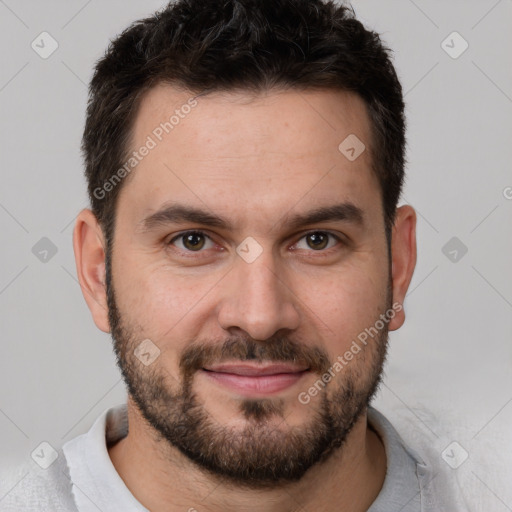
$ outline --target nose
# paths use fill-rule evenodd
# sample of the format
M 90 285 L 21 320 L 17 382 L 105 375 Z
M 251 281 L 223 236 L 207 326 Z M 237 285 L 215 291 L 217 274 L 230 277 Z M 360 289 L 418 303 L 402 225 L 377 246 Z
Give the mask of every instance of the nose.
M 237 328 L 244 330 L 251 338 L 262 341 L 268 339 L 278 331 L 282 329 L 290 329 L 294 330 L 299 326 L 300 317 L 297 307 L 298 299 L 292 290 L 289 284 L 284 282 L 284 275 L 276 267 L 272 255 L 265 251 L 254 261 L 250 264 L 238 257 L 234 267 L 226 277 L 228 284 L 225 288 L 218 310 L 218 321 L 222 328 L 228 331 Z

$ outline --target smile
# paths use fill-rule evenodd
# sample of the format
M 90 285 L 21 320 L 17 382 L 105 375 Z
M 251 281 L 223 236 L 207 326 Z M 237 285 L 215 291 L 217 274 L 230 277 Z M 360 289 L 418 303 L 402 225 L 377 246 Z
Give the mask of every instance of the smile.
M 298 382 L 310 369 L 287 364 L 253 365 L 236 363 L 238 364 L 223 364 L 206 367 L 201 370 L 206 377 L 223 386 L 233 391 L 246 395 L 252 395 L 256 394 L 263 395 L 273 394 L 286 389 Z

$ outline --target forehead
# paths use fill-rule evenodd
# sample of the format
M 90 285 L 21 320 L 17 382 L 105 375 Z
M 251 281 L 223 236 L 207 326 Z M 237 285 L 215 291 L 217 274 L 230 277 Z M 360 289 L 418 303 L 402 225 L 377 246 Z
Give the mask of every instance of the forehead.
M 300 202 L 313 206 L 353 199 L 359 195 L 362 202 L 380 193 L 378 183 L 371 169 L 371 127 L 365 104 L 357 95 L 343 91 L 323 90 L 319 91 L 277 90 L 255 95 L 244 92 L 212 93 L 201 97 L 166 85 L 157 85 L 142 98 L 133 127 L 131 149 L 139 153 L 137 162 L 120 196 L 119 204 L 129 201 L 132 215 L 143 215 L 176 198 L 191 204 L 206 206 L 218 212 L 234 210 L 241 217 L 245 211 L 259 212 L 262 217 L 275 215 L 276 209 L 289 210 Z

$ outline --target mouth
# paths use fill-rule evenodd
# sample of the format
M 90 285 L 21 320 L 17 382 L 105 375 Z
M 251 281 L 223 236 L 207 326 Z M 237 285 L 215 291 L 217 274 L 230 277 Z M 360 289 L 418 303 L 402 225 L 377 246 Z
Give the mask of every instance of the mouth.
M 304 375 L 309 372 L 309 368 L 286 363 L 268 364 L 242 364 L 238 363 L 228 363 L 204 367 L 201 371 L 208 379 L 224 387 L 243 395 L 267 395 L 277 393 L 286 389 L 292 386 L 302 379 Z

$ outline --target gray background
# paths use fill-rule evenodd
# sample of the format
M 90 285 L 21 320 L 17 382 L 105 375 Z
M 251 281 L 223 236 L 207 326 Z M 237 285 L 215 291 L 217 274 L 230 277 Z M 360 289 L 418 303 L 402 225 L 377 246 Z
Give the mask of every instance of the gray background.
M 353 3 L 359 18 L 379 33 L 395 53 L 395 63 L 404 87 L 408 119 L 408 177 L 402 201 L 412 204 L 418 212 L 418 263 L 406 302 L 407 320 L 401 331 L 392 333 L 385 382 L 375 403 L 411 444 L 421 435 L 439 455 L 439 463 L 444 465 L 443 450 L 455 440 L 470 456 L 456 470 L 473 492 L 474 510 L 499 511 L 512 510 L 511 464 L 512 442 L 512 274 L 510 270 L 512 199 L 512 133 L 511 0 L 453 1 L 400 0 L 394 1 L 361 0 Z M 112 353 L 110 337 L 96 329 L 77 282 L 72 244 L 74 218 L 87 201 L 79 148 L 87 96 L 87 85 L 95 61 L 101 56 L 108 42 L 131 22 L 165 5 L 159 1 L 28 1 L 0 0 L 0 40 L 3 48 L 0 72 L 0 134 L 1 146 L 0 227 L 2 235 L 0 277 L 1 361 L 0 384 L 0 446 L 2 462 L 26 458 L 44 440 L 56 447 L 86 430 L 104 409 L 125 400 L 125 390 Z M 43 30 L 49 32 L 60 46 L 47 60 L 40 57 L 30 46 Z M 52 241 L 58 252 L 42 262 L 31 250 L 44 236 Z M 462 49 L 462 40 L 449 36 L 456 30 L 470 46 L 458 58 L 452 57 Z

